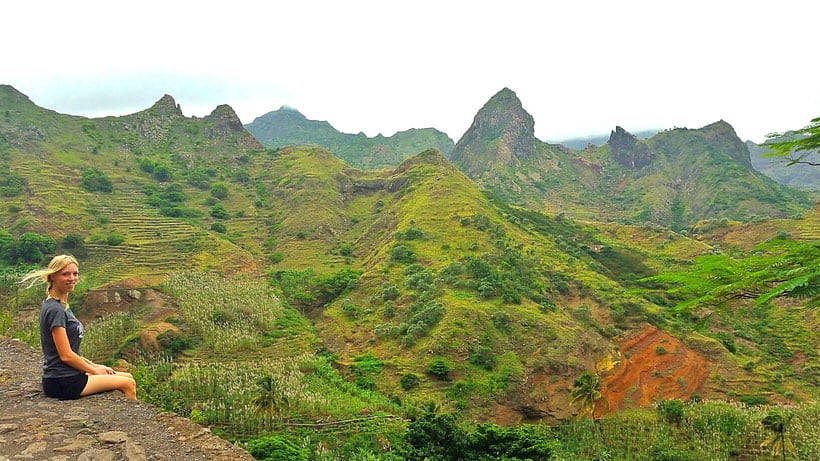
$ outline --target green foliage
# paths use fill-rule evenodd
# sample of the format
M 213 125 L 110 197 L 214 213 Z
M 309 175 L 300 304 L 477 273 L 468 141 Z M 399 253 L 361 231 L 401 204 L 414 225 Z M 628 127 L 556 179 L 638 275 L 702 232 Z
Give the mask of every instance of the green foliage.
M 785 157 L 788 161 L 788 166 L 799 164 L 805 164 L 811 166 L 820 166 L 820 161 L 817 160 L 820 150 L 820 117 L 811 120 L 809 125 L 801 129 L 790 132 L 787 140 L 769 143 L 765 145 L 772 149 L 772 153 L 765 156 L 773 157 Z M 779 138 L 785 135 L 781 133 L 775 133 L 768 136 L 771 138 Z
M 8 197 L 6 198 L 16 197 L 23 193 L 24 186 L 23 177 L 17 173 L 4 168 L 0 173 L 0 197 Z
M 600 377 L 596 374 L 585 372 L 575 380 L 573 384 L 573 388 L 570 394 L 570 402 L 580 406 L 580 410 L 577 416 L 579 418 L 586 416 L 594 417 L 594 409 L 596 402 L 604 398 L 603 394 L 600 391 L 601 384 Z
M 247 447 L 248 451 L 255 460 L 262 461 L 306 461 L 310 458 L 307 450 L 299 446 L 298 443 L 285 436 L 279 435 L 271 435 L 255 439 L 250 441 Z
M 644 282 L 660 282 L 672 285 L 668 292 L 683 300 L 675 307 L 678 312 L 692 310 L 699 306 L 722 306 L 727 300 L 741 298 L 755 298 L 759 306 L 778 296 L 786 296 L 805 300 L 807 308 L 820 305 L 820 264 L 820 244 L 816 241 L 803 241 L 775 239 L 759 245 L 750 255 L 738 257 L 722 254 L 713 254 L 696 257 L 693 266 L 684 271 L 670 272 L 643 279 Z
M 408 391 L 418 387 L 420 384 L 420 377 L 413 373 L 406 373 L 402 375 L 400 380 L 400 384 L 403 390 Z
M 658 402 L 656 408 L 664 418 L 668 422 L 672 424 L 679 424 L 683 421 L 685 405 L 680 399 L 670 399 L 668 400 L 662 400 Z
M 763 449 L 770 449 L 773 456 L 781 456 L 784 461 L 789 454 L 796 454 L 796 449 L 789 437 L 788 433 L 789 425 L 794 415 L 785 416 L 781 413 L 773 410 L 762 419 L 761 424 L 765 429 L 771 432 L 770 437 L 763 441 L 759 446 Z
M 303 271 L 290 270 L 271 271 L 269 277 L 271 282 L 277 285 L 281 290 L 286 300 L 292 305 L 300 309 L 308 309 L 323 306 L 333 301 L 346 292 L 357 286 L 362 271 L 346 268 L 335 273 L 317 276 L 311 268 Z
M 470 362 L 478 366 L 490 371 L 496 366 L 496 354 L 491 347 L 485 345 L 481 345 L 470 355 Z
M 229 219 L 230 215 L 226 209 L 221 203 L 216 203 L 212 208 L 210 212 L 210 216 L 219 219 Z
M 391 301 L 397 299 L 400 295 L 400 289 L 396 286 L 388 282 L 384 282 L 381 287 L 380 296 L 382 300 L 387 301 Z
M 402 344 L 408 346 L 413 344 L 433 328 L 443 318 L 445 311 L 444 306 L 441 302 L 431 299 L 423 299 L 411 305 L 411 316 L 399 326 L 400 334 L 403 334 Z
M 60 247 L 67 250 L 79 250 L 83 248 L 84 244 L 84 239 L 81 235 L 70 233 L 65 236 L 61 242 Z
M 227 233 L 227 229 L 224 224 L 219 222 L 216 222 L 211 224 L 210 229 L 211 230 L 218 233 L 223 234 Z
M 396 232 L 396 238 L 399 240 L 419 240 L 423 239 L 425 235 L 422 229 L 415 227 L 409 227 L 401 231 Z
M 113 190 L 113 183 L 100 169 L 93 168 L 83 170 L 80 185 L 83 189 L 93 192 L 97 191 L 102 192 L 111 193 Z
M 433 358 L 428 366 L 427 371 L 431 374 L 440 378 L 441 379 L 446 379 L 449 377 L 449 373 L 453 371 L 454 367 L 451 361 L 444 357 L 437 356 Z
M 504 427 L 489 423 L 480 424 L 472 428 L 462 426 L 455 414 L 439 414 L 427 411 L 408 425 L 405 437 L 405 447 L 402 454 L 407 461 L 457 461 L 464 460 L 487 461 L 545 461 L 553 459 L 559 444 L 544 427 L 526 425 L 511 427 Z
M 410 264 L 415 262 L 417 258 L 416 254 L 412 247 L 406 244 L 398 243 L 393 245 L 390 251 L 390 259 L 396 262 Z
M 23 233 L 16 241 L 11 234 L 4 230 L 0 230 L 0 260 L 7 262 L 8 264 L 27 263 L 34 263 L 39 264 L 44 260 L 46 255 L 51 254 L 56 250 L 57 244 L 55 240 L 47 235 L 43 235 L 32 232 Z
M 178 355 L 181 352 L 194 346 L 195 341 L 184 333 L 172 330 L 167 330 L 157 336 L 157 343 L 174 356 Z
M 117 233 L 113 233 L 108 235 L 105 239 L 106 244 L 110 245 L 111 246 L 117 246 L 121 244 L 125 241 L 125 237 L 122 235 Z
M 229 194 L 229 189 L 227 184 L 220 182 L 210 185 L 210 194 L 214 197 L 218 199 L 223 200 L 227 198 Z

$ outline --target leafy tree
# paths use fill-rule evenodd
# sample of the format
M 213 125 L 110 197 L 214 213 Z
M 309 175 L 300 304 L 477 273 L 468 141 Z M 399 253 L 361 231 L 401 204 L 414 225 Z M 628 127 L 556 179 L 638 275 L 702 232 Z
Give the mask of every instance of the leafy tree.
M 87 169 L 82 172 L 82 178 L 79 185 L 84 189 L 92 192 L 97 191 L 109 193 L 113 191 L 113 183 L 103 172 L 95 168 Z
M 63 239 L 61 243 L 61 248 L 74 250 L 75 249 L 82 249 L 84 245 L 84 238 L 80 235 L 72 233 L 68 233 Z
M 218 219 L 228 219 L 230 216 L 226 208 L 220 203 L 216 203 L 212 208 L 210 212 L 211 216 Z
M 588 415 L 594 419 L 594 408 L 597 402 L 603 398 L 603 394 L 600 391 L 601 384 L 599 375 L 588 372 L 585 372 L 575 380 L 573 384 L 573 389 L 570 394 L 570 399 L 571 403 L 580 405 L 580 410 L 577 416 L 579 419 Z
M 14 236 L 4 229 L 0 229 L 0 261 L 3 261 L 7 263 L 14 263 L 16 260 L 16 244 Z
M 14 197 L 20 195 L 23 191 L 24 182 L 22 176 L 12 171 L 0 172 L 0 196 L 5 197 Z
M 773 456 L 781 456 L 782 460 L 786 460 L 787 453 L 796 453 L 795 447 L 787 435 L 788 427 L 793 415 L 786 417 L 777 412 L 770 412 L 761 422 L 764 428 L 771 432 L 771 436 L 765 440 L 760 444 L 760 448 L 765 449 L 767 448 L 771 450 Z
M 16 245 L 17 260 L 29 263 L 38 263 L 42 261 L 46 254 L 55 252 L 57 245 L 53 238 L 47 235 L 42 235 L 31 232 L 27 232 L 20 236 Z
M 447 379 L 450 373 L 453 369 L 453 365 L 448 361 L 444 358 L 440 357 L 434 357 L 428 367 L 428 372 L 438 377 L 443 379 Z
M 220 182 L 211 185 L 210 192 L 212 196 L 221 200 L 226 199 L 229 194 L 229 190 L 227 184 Z
M 783 157 L 788 161 L 787 166 L 791 166 L 797 164 L 803 164 L 813 166 L 820 166 L 820 161 L 814 160 L 820 156 L 820 117 L 811 120 L 809 125 L 801 129 L 788 133 L 775 133 L 768 136 L 770 138 L 778 138 L 788 134 L 788 140 L 774 142 L 765 144 L 773 151 L 765 156 L 772 157 Z
M 273 435 L 251 440 L 248 444 L 248 451 L 256 460 L 263 461 L 307 461 L 309 457 L 307 449 L 299 447 L 297 444 L 285 437 L 278 435 Z
M 405 436 L 406 446 L 402 457 L 409 461 L 453 461 L 470 458 L 465 456 L 465 447 L 467 440 L 467 434 L 458 426 L 455 414 L 440 414 L 430 411 L 425 411 L 422 415 L 409 423 Z
M 642 279 L 643 282 L 660 282 L 674 285 L 667 292 L 682 299 L 674 308 L 681 313 L 701 306 L 719 307 L 730 299 L 755 299 L 758 305 L 762 305 L 779 296 L 806 300 L 806 308 L 820 307 L 820 242 L 779 239 L 774 239 L 756 247 L 753 253 L 745 257 L 734 257 L 726 254 L 706 255 L 695 258 L 694 264 L 685 271 L 664 273 L 659 275 Z
M 253 400 L 254 409 L 253 414 L 256 416 L 262 415 L 264 417 L 267 429 L 271 430 L 273 417 L 282 406 L 287 404 L 287 399 L 280 387 L 279 383 L 273 376 L 267 375 L 257 381 L 258 386 L 257 390 L 257 394 Z

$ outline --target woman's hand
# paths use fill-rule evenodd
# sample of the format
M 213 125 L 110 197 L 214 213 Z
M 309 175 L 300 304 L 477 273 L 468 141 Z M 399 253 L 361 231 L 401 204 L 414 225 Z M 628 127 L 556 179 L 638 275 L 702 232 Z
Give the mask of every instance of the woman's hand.
M 103 365 L 99 365 L 95 364 L 93 367 L 94 370 L 92 374 L 99 375 L 112 375 L 117 373 L 111 368 Z

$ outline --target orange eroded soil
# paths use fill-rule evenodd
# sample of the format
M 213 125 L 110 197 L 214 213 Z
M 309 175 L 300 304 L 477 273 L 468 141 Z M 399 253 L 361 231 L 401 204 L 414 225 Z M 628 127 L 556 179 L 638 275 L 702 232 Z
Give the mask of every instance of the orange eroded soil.
M 646 326 L 623 340 L 620 345 L 620 356 L 615 367 L 603 377 L 602 391 L 608 404 L 600 403 L 596 407 L 596 416 L 629 408 L 648 406 L 659 400 L 677 398 L 687 401 L 693 393 L 703 393 L 710 371 L 709 361 L 684 345 L 681 341 L 659 330 L 653 326 Z

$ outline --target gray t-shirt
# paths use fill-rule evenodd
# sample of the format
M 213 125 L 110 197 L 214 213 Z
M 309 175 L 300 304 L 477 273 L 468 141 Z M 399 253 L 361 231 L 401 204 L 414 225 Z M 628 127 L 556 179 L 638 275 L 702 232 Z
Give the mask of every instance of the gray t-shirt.
M 64 327 L 66 331 L 72 351 L 80 356 L 80 345 L 84 332 L 83 326 L 70 310 L 65 308 L 60 301 L 52 298 L 48 298 L 41 304 L 40 317 L 40 327 L 41 343 L 44 356 L 43 373 L 43 378 L 63 378 L 84 373 L 64 363 L 60 358 L 52 334 L 52 329 L 56 327 Z

